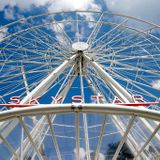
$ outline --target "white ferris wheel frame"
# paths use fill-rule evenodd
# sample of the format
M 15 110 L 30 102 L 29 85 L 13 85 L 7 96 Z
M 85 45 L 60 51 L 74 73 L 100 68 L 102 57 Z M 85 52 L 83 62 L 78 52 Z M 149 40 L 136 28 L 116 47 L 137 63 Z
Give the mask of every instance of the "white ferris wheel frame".
M 136 118 L 139 117 L 148 130 L 150 130 L 152 133 L 145 143 L 135 155 L 134 155 L 136 160 L 141 154 L 146 158 L 148 158 L 141 152 L 143 152 L 146 146 L 150 143 L 151 139 L 155 136 L 160 143 L 160 135 L 157 133 L 160 127 L 160 112 L 146 109 L 141 107 L 137 108 L 128 106 L 121 106 L 114 104 L 88 104 L 82 103 L 84 104 L 40 104 L 36 106 L 26 108 L 18 109 L 17 108 L 12 110 L 4 111 L 0 113 L 0 122 L 6 123 L 2 121 L 16 119 L 12 128 L 10 125 L 8 135 L 19 121 L 28 138 L 28 142 L 30 142 L 30 145 L 26 146 L 23 152 L 25 153 L 31 144 L 36 151 L 35 152 L 41 160 L 44 159 L 35 143 L 34 144 L 33 136 L 28 130 L 23 120 L 23 116 L 28 116 L 43 115 L 43 116 L 36 128 L 41 126 L 42 120 L 47 120 L 55 147 L 58 159 L 58 160 L 62 160 L 61 155 L 59 150 L 58 145 L 52 124 L 50 115 L 60 114 L 65 113 L 75 113 L 76 117 L 75 119 L 76 137 L 76 142 L 77 160 L 80 160 L 79 149 L 80 151 L 79 136 L 79 126 L 78 128 L 79 120 L 79 113 L 83 113 L 85 118 L 85 114 L 90 113 L 103 113 L 104 117 L 96 151 L 95 160 L 97 160 L 99 153 L 106 120 L 106 115 L 111 114 L 115 122 L 120 130 L 123 136 L 119 145 L 113 157 L 113 160 L 116 160 L 121 149 L 123 145 L 127 140 L 127 135 L 131 141 L 127 143 L 132 151 L 132 143 L 135 143 L 133 139 L 129 134 L 130 131 Z M 55 69 L 36 87 L 24 97 L 20 104 L 27 104 L 31 98 L 35 98 L 39 96 L 43 95 L 50 86 L 54 81 L 65 69 L 70 64 L 74 65 L 74 62 L 77 57 L 81 59 L 82 56 L 86 61 L 91 66 L 99 73 L 99 75 L 103 80 L 116 94 L 124 103 L 133 103 L 133 100 L 130 94 L 115 80 L 102 68 L 100 64 L 99 64 L 93 60 L 86 54 L 80 55 L 76 54 L 66 60 L 59 66 Z M 120 124 L 117 119 L 115 115 L 130 115 L 131 117 L 128 125 L 126 130 L 120 129 Z M 10 144 L 6 141 L 6 137 L 4 133 L 0 137 L 2 140 L 13 154 L 12 160 L 19 156 L 20 150 L 14 151 Z M 89 147 L 87 128 L 87 123 L 85 123 L 84 128 L 86 128 L 85 133 L 87 156 L 87 160 L 90 160 Z M 157 125 L 156 129 L 151 128 L 153 127 L 143 118 L 151 119 L 154 120 Z M 130 18 L 147 23 L 159 28 L 160 26 L 140 19 L 128 16 L 125 16 L 126 18 Z M 80 64 L 81 88 L 82 96 L 83 94 L 82 69 L 81 62 Z M 25 75 L 23 72 L 24 81 L 27 91 L 27 85 Z M 63 94 L 65 95 L 70 86 L 69 84 Z M 142 33 L 147 34 L 154 36 L 146 32 L 141 31 Z M 10 37 L 16 35 L 14 34 L 8 37 L 4 38 L 4 40 Z M 92 85 L 92 90 L 98 92 Z M 114 14 L 120 16 L 124 16 L 120 14 Z M 156 39 L 160 40 L 157 36 Z M 94 37 L 90 37 L 91 40 Z M 27 144 L 27 141 L 23 142 Z M 77 12 L 82 12 L 81 10 Z M 37 16 L 32 16 L 32 18 Z M 98 28 L 94 31 L 98 30 Z

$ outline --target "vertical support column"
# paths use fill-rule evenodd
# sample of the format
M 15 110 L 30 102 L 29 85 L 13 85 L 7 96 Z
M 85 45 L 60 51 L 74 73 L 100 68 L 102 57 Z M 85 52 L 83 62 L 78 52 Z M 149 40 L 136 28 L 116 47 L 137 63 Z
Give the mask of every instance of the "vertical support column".
M 24 135 L 24 131 L 22 126 L 21 131 L 21 138 L 20 151 L 20 160 L 23 160 L 24 155 L 23 151 L 23 147 Z
M 87 160 L 88 160 L 92 159 L 90 157 L 90 149 L 89 144 L 88 131 L 87 116 L 84 112 L 83 114 L 83 118 L 84 126 L 85 137 L 86 151 Z M 80 81 L 81 91 L 81 95 L 83 98 L 82 97 L 83 101 L 84 104 L 85 100 L 84 95 L 85 97 L 84 92 L 83 78 L 82 67 L 82 62 L 83 64 L 82 60 L 82 56 L 80 56 L 80 61 L 79 65 L 80 71 Z
M 75 121 L 76 135 L 76 157 L 77 155 L 76 159 L 79 160 L 80 160 L 80 148 L 79 135 L 79 113 L 77 113 L 79 112 L 75 113 Z
M 50 117 L 49 115 L 46 116 L 50 130 L 53 142 L 53 143 L 55 147 L 56 152 L 57 154 L 58 160 L 62 160 L 59 148 L 56 137 L 54 131 L 54 129 L 51 122 Z
M 23 78 L 25 89 L 26 87 L 26 91 L 27 95 L 30 93 L 27 80 L 24 68 L 23 64 L 21 67 L 21 69 Z M 20 160 L 23 160 L 23 145 L 24 135 L 24 131 L 22 127 L 21 134 L 21 140 L 20 153 Z
M 107 117 L 105 114 L 103 117 L 103 120 L 101 129 L 98 141 L 97 148 L 96 149 L 95 156 L 94 160 L 98 160 L 99 153 L 102 141 L 103 135 L 105 130 Z

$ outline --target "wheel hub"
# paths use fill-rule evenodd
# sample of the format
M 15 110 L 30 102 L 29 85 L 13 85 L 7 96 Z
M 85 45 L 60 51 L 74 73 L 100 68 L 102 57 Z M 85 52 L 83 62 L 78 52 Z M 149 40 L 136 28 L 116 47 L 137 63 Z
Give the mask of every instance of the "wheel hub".
M 88 49 L 89 45 L 87 43 L 83 42 L 76 42 L 72 44 L 72 50 L 75 51 L 81 51 L 82 52 Z

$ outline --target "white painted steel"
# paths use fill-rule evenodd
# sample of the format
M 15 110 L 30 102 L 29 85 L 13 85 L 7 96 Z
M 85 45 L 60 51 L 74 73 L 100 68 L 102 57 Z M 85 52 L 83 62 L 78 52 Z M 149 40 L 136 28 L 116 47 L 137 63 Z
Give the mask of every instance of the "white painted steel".
M 32 130 L 31 133 L 36 140 L 37 138 L 37 136 L 36 131 L 39 130 L 42 132 L 43 132 L 45 128 L 44 126 L 45 120 L 46 122 L 46 118 L 44 115 L 38 122 L 38 124 L 37 122 L 35 126 Z M 75 78 L 75 75 L 67 84 L 63 89 L 57 96 L 61 97 L 62 96 L 63 98 L 61 102 L 62 104 L 64 100 L 68 91 L 72 84 Z M 26 139 L 23 141 L 23 144 L 25 147 L 23 151 L 24 156 L 30 148 L 31 147 L 30 143 L 27 142 L 30 140 Z M 57 146 L 57 154 L 60 158 L 59 154 L 59 150 Z M 70 71 L 69 73 L 64 81 L 65 82 L 68 77 L 69 74 L 70 76 Z M 16 152 L 18 155 L 19 153 L 19 147 Z M 54 120 L 56 116 L 56 115 L 51 119 Z M 41 139 L 44 139 L 42 136 Z M 10 158 L 13 159 L 14 159 L 14 157 Z M 57 144 L 56 141 L 55 143 Z
M 44 159 L 36 145 L 31 135 L 30 134 L 30 133 L 22 119 L 22 117 L 20 117 L 18 118 L 20 123 L 24 130 L 24 131 L 26 134 L 30 142 L 35 150 L 35 152 L 36 152 L 38 157 L 39 157 L 40 160 L 44 160 Z
M 99 64 L 94 61 L 93 61 L 86 55 L 84 55 L 84 57 L 91 65 L 92 66 L 98 71 L 98 73 L 101 77 L 102 78 L 104 79 L 106 83 L 116 94 L 122 101 L 127 103 L 132 102 L 133 102 L 132 96 L 119 84 L 106 72 L 105 72 Z
M 113 123 L 114 123 L 116 127 L 120 132 L 120 133 L 122 137 L 125 133 L 125 130 L 126 126 L 120 121 L 119 120 L 116 115 L 111 115 Z M 133 135 L 128 134 L 128 138 L 126 142 L 129 147 L 131 151 L 134 155 L 137 154 L 133 151 L 136 150 L 137 152 L 136 144 L 137 146 L 137 143 L 132 136 Z M 97 94 L 101 94 L 99 92 L 95 87 L 90 81 L 87 76 L 87 79 L 86 79 L 91 89 L 95 95 Z M 142 153 L 144 158 L 147 160 L 148 160 L 148 159 L 145 154 Z M 100 140 L 97 145 L 98 146 L 96 147 L 100 146 Z M 104 103 L 104 99 L 103 102 L 101 99 L 101 103 Z M 96 151 L 99 149 L 97 147 L 97 150 Z M 96 159 L 96 156 L 95 157 Z
M 11 119 L 16 118 L 20 116 L 31 116 L 40 114 L 40 115 L 60 113 L 83 112 L 90 113 L 104 113 L 122 115 L 133 115 L 150 119 L 157 121 L 160 121 L 160 113 L 159 111 L 151 110 L 145 108 L 141 108 L 129 106 L 130 107 L 113 104 L 38 104 L 40 105 L 30 107 L 22 108 L 18 108 L 14 110 L 11 110 L 0 112 L 0 121 L 10 120 Z M 81 105 L 82 109 L 78 107 L 80 107 Z
M 10 152 L 14 155 L 17 160 L 18 160 L 18 155 L 15 153 L 14 148 L 9 144 L 11 143 L 7 143 L 9 142 L 0 134 L 0 138 L 6 146 Z
M 21 68 L 23 77 L 25 87 L 26 89 L 26 93 L 29 94 L 30 93 L 27 80 L 24 68 L 23 64 Z
M 76 57 L 76 55 L 74 55 L 69 59 L 71 60 L 66 60 L 57 68 L 45 79 L 33 90 L 29 93 L 29 91 L 26 97 L 24 97 L 24 98 L 21 102 L 21 104 L 25 104 L 28 103 L 31 98 L 35 98 L 44 94 L 48 88 L 54 81 L 64 70 L 69 64 L 73 62 Z M 17 119 L 16 121 L 15 119 L 14 125 L 11 124 L 7 126 L 6 131 L 7 129 L 7 133 L 3 134 L 4 138 L 11 132 L 18 123 Z
M 114 155 L 113 156 L 112 160 L 117 160 L 119 154 L 121 149 L 122 149 L 123 146 L 126 141 L 129 131 L 130 133 L 131 128 L 133 125 L 136 117 L 134 116 L 133 115 L 129 121 L 129 123 L 123 136 L 120 142 Z
M 159 130 L 160 128 L 160 122 L 159 124 L 154 131 L 149 137 L 145 143 L 140 149 L 137 154 L 134 158 L 134 160 L 135 160 L 141 155 L 139 154 L 143 154 L 142 153 L 146 147 L 150 142 L 152 139 L 156 134 Z M 158 158 L 158 157 L 157 156 L 157 158 Z
M 88 125 L 87 118 L 87 114 L 83 113 L 83 117 L 84 129 L 85 140 L 86 150 L 87 160 L 90 160 L 91 159 L 90 154 L 89 138 L 88 135 Z M 80 81 L 81 93 L 82 98 L 83 96 L 82 100 L 83 98 L 83 103 L 85 103 L 85 98 L 84 89 L 83 78 L 82 65 L 83 61 L 82 63 L 82 57 L 80 56 L 79 66 L 80 70 Z
M 107 118 L 107 115 L 104 115 L 103 118 L 101 129 L 99 136 L 98 143 L 96 148 L 94 160 L 98 160 L 98 158 L 99 154 L 102 141 L 104 132 L 105 130 L 106 124 L 107 120 L 106 122 Z
M 105 71 L 99 64 L 94 61 L 91 60 L 88 56 L 84 55 L 84 57 L 97 71 L 100 76 L 106 83 L 115 93 L 119 98 L 120 99 L 124 102 L 127 103 L 134 103 L 134 101 L 131 95 L 131 93 L 130 95 L 126 89 L 125 89 L 116 81 L 106 72 Z M 154 131 L 153 127 L 144 119 L 140 119 L 147 128 L 148 129 L 152 132 Z M 158 135 L 156 135 L 156 139 L 160 142 L 160 136 Z M 157 123 L 155 122 L 154 122 L 155 124 Z
M 76 159 L 79 160 L 80 160 L 80 141 L 79 137 L 80 139 L 79 126 L 79 114 L 77 111 L 75 114 L 75 122 L 76 136 L 76 153 L 75 151 L 76 155 Z
M 62 64 L 53 71 L 52 72 L 49 76 L 45 77 L 47 78 L 45 79 L 33 90 L 21 101 L 21 105 L 22 104 L 28 103 L 31 98 L 35 98 L 39 96 L 42 96 L 51 85 L 54 81 L 65 69 L 68 65 L 74 61 L 77 56 L 78 55 L 73 55 L 69 60 L 65 60 Z
M 130 115 L 134 116 L 147 118 L 152 119 L 158 121 L 160 121 L 160 113 L 157 111 L 151 111 L 147 109 L 143 108 L 132 107 L 122 106 L 114 104 L 82 104 L 80 105 L 82 109 L 79 109 L 79 105 L 69 104 L 50 104 L 46 105 L 41 105 L 25 108 L 18 108 L 14 110 L 6 111 L 0 113 L 0 121 L 4 121 L 9 119 L 13 119 L 20 116 L 31 116 L 49 114 L 68 113 L 73 113 L 71 112 L 80 113 L 101 113 L 123 115 Z M 77 139 L 78 137 L 78 132 L 77 134 Z
M 76 23 L 76 36 L 78 42 L 73 42 L 67 34 L 63 27 L 60 26 L 65 24 L 65 21 L 57 22 L 55 20 L 49 24 L 43 24 L 35 26 L 34 25 L 29 28 L 11 34 L 2 39 L 2 42 L 10 38 L 25 34 L 30 31 L 42 34 L 44 38 L 49 37 L 54 38 L 40 30 L 40 28 L 49 27 L 50 24 L 58 28 L 59 35 L 59 39 L 63 39 L 63 43 L 59 44 L 50 44 L 49 41 L 45 44 L 50 48 L 54 47 L 59 48 L 51 53 L 58 57 L 62 55 L 61 63 L 64 59 L 64 63 L 59 66 L 59 61 L 54 63 L 60 67 L 53 71 L 48 69 L 51 73 L 47 78 L 40 82 L 38 86 L 29 93 L 30 88 L 28 86 L 25 74 L 22 67 L 23 81 L 28 95 L 22 100 L 21 105 L 29 102 L 30 98 L 34 98 L 42 95 L 47 92 L 53 82 L 64 70 L 67 66 L 76 60 L 77 64 L 79 60 L 73 51 L 85 51 L 81 53 L 87 63 L 89 63 L 97 72 L 100 77 L 109 87 L 109 91 L 113 91 L 124 103 L 134 103 L 131 94 L 124 88 L 111 76 L 115 76 L 121 80 L 125 80 L 118 74 L 113 75 L 106 72 L 103 68 L 105 65 L 101 67 L 101 63 L 110 63 L 110 67 L 115 64 L 123 67 L 120 69 L 124 69 L 129 66 L 131 70 L 139 71 L 139 67 L 131 66 L 127 64 L 111 60 L 105 57 L 112 55 L 113 59 L 119 51 L 120 52 L 126 49 L 130 49 L 139 46 L 140 49 L 143 49 L 143 41 L 137 41 L 134 45 L 124 46 L 123 45 L 115 51 L 106 55 L 102 54 L 103 52 L 107 52 L 108 49 L 114 50 L 111 45 L 110 48 L 106 47 L 119 36 L 122 34 L 120 33 L 111 34 L 113 37 L 106 43 L 100 40 L 104 38 L 108 38 L 113 31 L 124 28 L 130 31 L 137 32 L 130 35 L 132 36 L 140 34 L 142 37 L 147 35 L 146 41 L 152 44 L 155 44 L 149 39 L 151 37 L 158 41 L 160 40 L 157 36 L 151 34 L 152 29 L 156 28 L 160 28 L 160 26 L 147 21 L 132 17 L 119 14 L 109 13 L 103 12 L 105 13 L 90 11 L 87 12 L 83 11 L 76 11 L 76 20 L 67 20 L 67 23 Z M 76 159 L 80 159 L 79 151 L 80 149 L 79 138 L 79 113 L 83 113 L 84 117 L 84 126 L 87 155 L 87 159 L 90 160 L 89 144 L 87 126 L 87 113 L 100 113 L 111 114 L 112 119 L 119 130 L 121 135 L 124 133 L 124 136 L 115 154 L 114 159 L 116 159 L 120 150 L 122 147 L 124 142 L 126 141 L 132 151 L 137 143 L 130 135 L 129 133 L 132 123 L 129 123 L 128 130 L 124 131 L 125 126 L 120 122 L 116 115 L 127 115 L 141 117 L 158 121 L 153 124 L 158 124 L 160 120 L 158 111 L 151 111 L 147 109 L 123 106 L 119 106 L 115 104 L 79 104 L 80 106 L 71 104 L 57 105 L 52 104 L 42 105 L 44 104 L 33 107 L 20 109 L 15 109 L 12 111 L 4 111 L 0 116 L 0 121 L 10 120 L 12 121 L 2 134 L 5 139 L 8 135 L 18 123 L 18 120 L 12 119 L 21 116 L 44 115 L 34 127 L 30 133 L 34 137 L 37 132 L 35 129 L 43 128 L 41 131 L 42 133 L 46 125 L 42 124 L 46 121 L 46 115 L 60 113 L 75 113 L 76 115 L 75 121 L 76 135 L 76 147 L 78 155 Z M 78 12 L 84 15 L 87 13 L 100 15 L 97 22 L 93 20 L 84 20 L 84 22 L 96 24 L 95 26 L 89 36 L 88 35 L 87 43 L 81 41 L 80 21 Z M 70 75 L 68 74 L 56 95 L 57 96 L 64 96 L 62 102 L 63 102 L 72 83 L 77 75 L 80 73 L 81 79 L 81 93 L 84 99 L 85 94 L 84 90 L 82 74 L 82 68 L 80 65 L 80 72 L 76 71 L 65 87 L 64 85 Z M 145 30 L 138 29 L 126 24 L 129 19 L 150 25 L 150 27 Z M 14 24 L 23 23 L 28 23 L 27 20 L 30 20 L 44 16 L 56 15 L 56 13 L 48 13 L 40 15 L 22 19 L 5 26 L 3 27 L 8 27 Z M 109 23 L 103 21 L 104 15 L 114 16 L 113 15 L 122 17 L 123 20 L 118 24 L 113 22 Z M 28 133 L 28 139 L 24 139 L 24 153 L 26 153 L 29 147 L 28 142 L 30 141 L 37 152 L 43 141 L 43 139 L 37 148 L 32 141 L 32 140 Z M 96 39 L 102 25 L 112 25 L 113 28 Z M 132 82 L 126 82 L 136 87 L 146 94 L 153 98 L 157 97 L 137 85 L 141 84 L 135 80 L 135 84 Z M 102 140 L 104 128 L 104 123 L 103 123 L 96 151 L 95 159 L 97 158 Z M 155 131 L 151 125 L 144 119 L 140 118 L 147 129 L 153 133 L 151 136 L 153 137 Z M 55 143 L 56 149 L 59 158 L 61 160 L 57 142 L 56 144 L 53 131 L 50 120 L 48 123 L 52 132 L 52 137 Z M 22 50 L 40 54 L 41 51 L 34 49 L 30 50 L 24 47 L 21 47 Z M 141 150 L 144 159 L 146 158 L 143 152 L 145 146 L 150 142 L 151 138 L 149 138 Z M 43 38 L 37 37 L 33 34 L 36 40 L 35 42 L 39 42 L 43 45 Z M 159 73 L 149 69 L 146 73 L 152 73 L 158 77 Z M 160 141 L 160 137 L 158 133 L 155 136 L 158 141 Z M 19 147 L 15 153 L 19 156 Z M 152 55 L 144 48 L 145 53 Z M 22 121 L 22 125 L 27 132 L 26 128 Z M 91 53 L 85 54 L 89 49 Z M 42 62 L 33 61 L 37 64 Z M 63 12 L 63 14 L 67 14 L 69 12 Z M 155 61 L 159 62 L 157 57 Z M 146 71 L 141 68 L 140 67 L 141 71 Z M 128 134 L 128 140 L 125 139 Z M 157 62 L 156 66 L 160 66 Z M 33 155 L 33 160 L 36 154 Z M 121 38 L 125 41 L 124 37 Z M 95 48 L 92 46 L 97 45 Z M 45 135 L 41 138 L 44 139 Z M 133 59 L 130 56 L 129 59 Z M 96 87 L 95 92 L 97 92 Z M 122 59 L 122 61 L 126 58 Z
M 59 148 L 56 136 L 55 135 L 54 128 L 53 128 L 51 120 L 49 115 L 45 116 L 47 117 L 47 119 L 49 126 L 52 138 L 53 143 L 55 147 L 56 152 L 57 154 L 58 160 L 62 160 Z

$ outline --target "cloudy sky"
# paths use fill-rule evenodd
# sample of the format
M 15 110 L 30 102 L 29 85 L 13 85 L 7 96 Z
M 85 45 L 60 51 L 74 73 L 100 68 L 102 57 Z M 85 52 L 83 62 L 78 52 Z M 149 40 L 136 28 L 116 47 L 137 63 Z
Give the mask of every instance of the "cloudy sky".
M 101 10 L 106 11 L 108 10 L 114 12 L 123 13 L 129 15 L 134 16 L 152 21 L 156 23 L 160 23 L 160 10 L 159 12 L 160 1 L 158 0 L 106 0 L 27 0 L 29 1 L 23 0 L 0 0 L 0 13 L 1 19 L 12 20 L 18 19 L 21 18 L 26 15 L 31 15 L 36 14 L 42 12 L 47 12 L 75 10 Z M 3 23 L 8 23 L 6 22 L 1 21 L 1 25 L 3 25 Z
M 1 17 L 0 26 L 1 26 L 5 25 L 11 22 L 28 16 L 35 15 L 42 13 L 51 12 L 63 11 L 84 10 L 105 11 L 120 13 L 128 15 L 133 16 L 146 20 L 151 21 L 157 24 L 160 24 L 160 12 L 159 8 L 160 4 L 160 0 L 26 0 L 0 0 L 0 19 Z M 6 36 L 6 34 L 8 30 L 8 28 L 4 28 L 0 30 L 0 39 L 1 39 Z M 159 87 L 159 83 L 160 81 L 156 81 L 156 85 L 158 82 L 158 89 Z M 153 87 L 157 89 L 157 85 L 155 86 L 153 82 Z
M 0 0 L 0 19 L 1 17 L 0 26 L 1 26 L 5 25 L 11 22 L 28 16 L 40 14 L 40 13 L 53 12 L 67 11 L 82 10 L 106 11 L 124 14 L 151 21 L 157 24 L 160 24 L 160 12 L 159 8 L 160 4 L 160 0 L 26 0 Z M 152 87 L 158 90 L 160 90 L 160 80 L 158 79 L 151 83 Z M 0 30 L 0 39 L 6 36 L 6 32 L 8 31 L 8 28 L 3 28 L 3 30 Z M 82 147 L 80 151 L 81 157 L 81 159 L 84 159 L 85 155 L 85 151 Z M 105 156 L 101 155 L 101 160 L 103 160 Z M 63 28 L 63 26 L 60 27 Z M 54 30 L 56 30 L 55 27 Z

